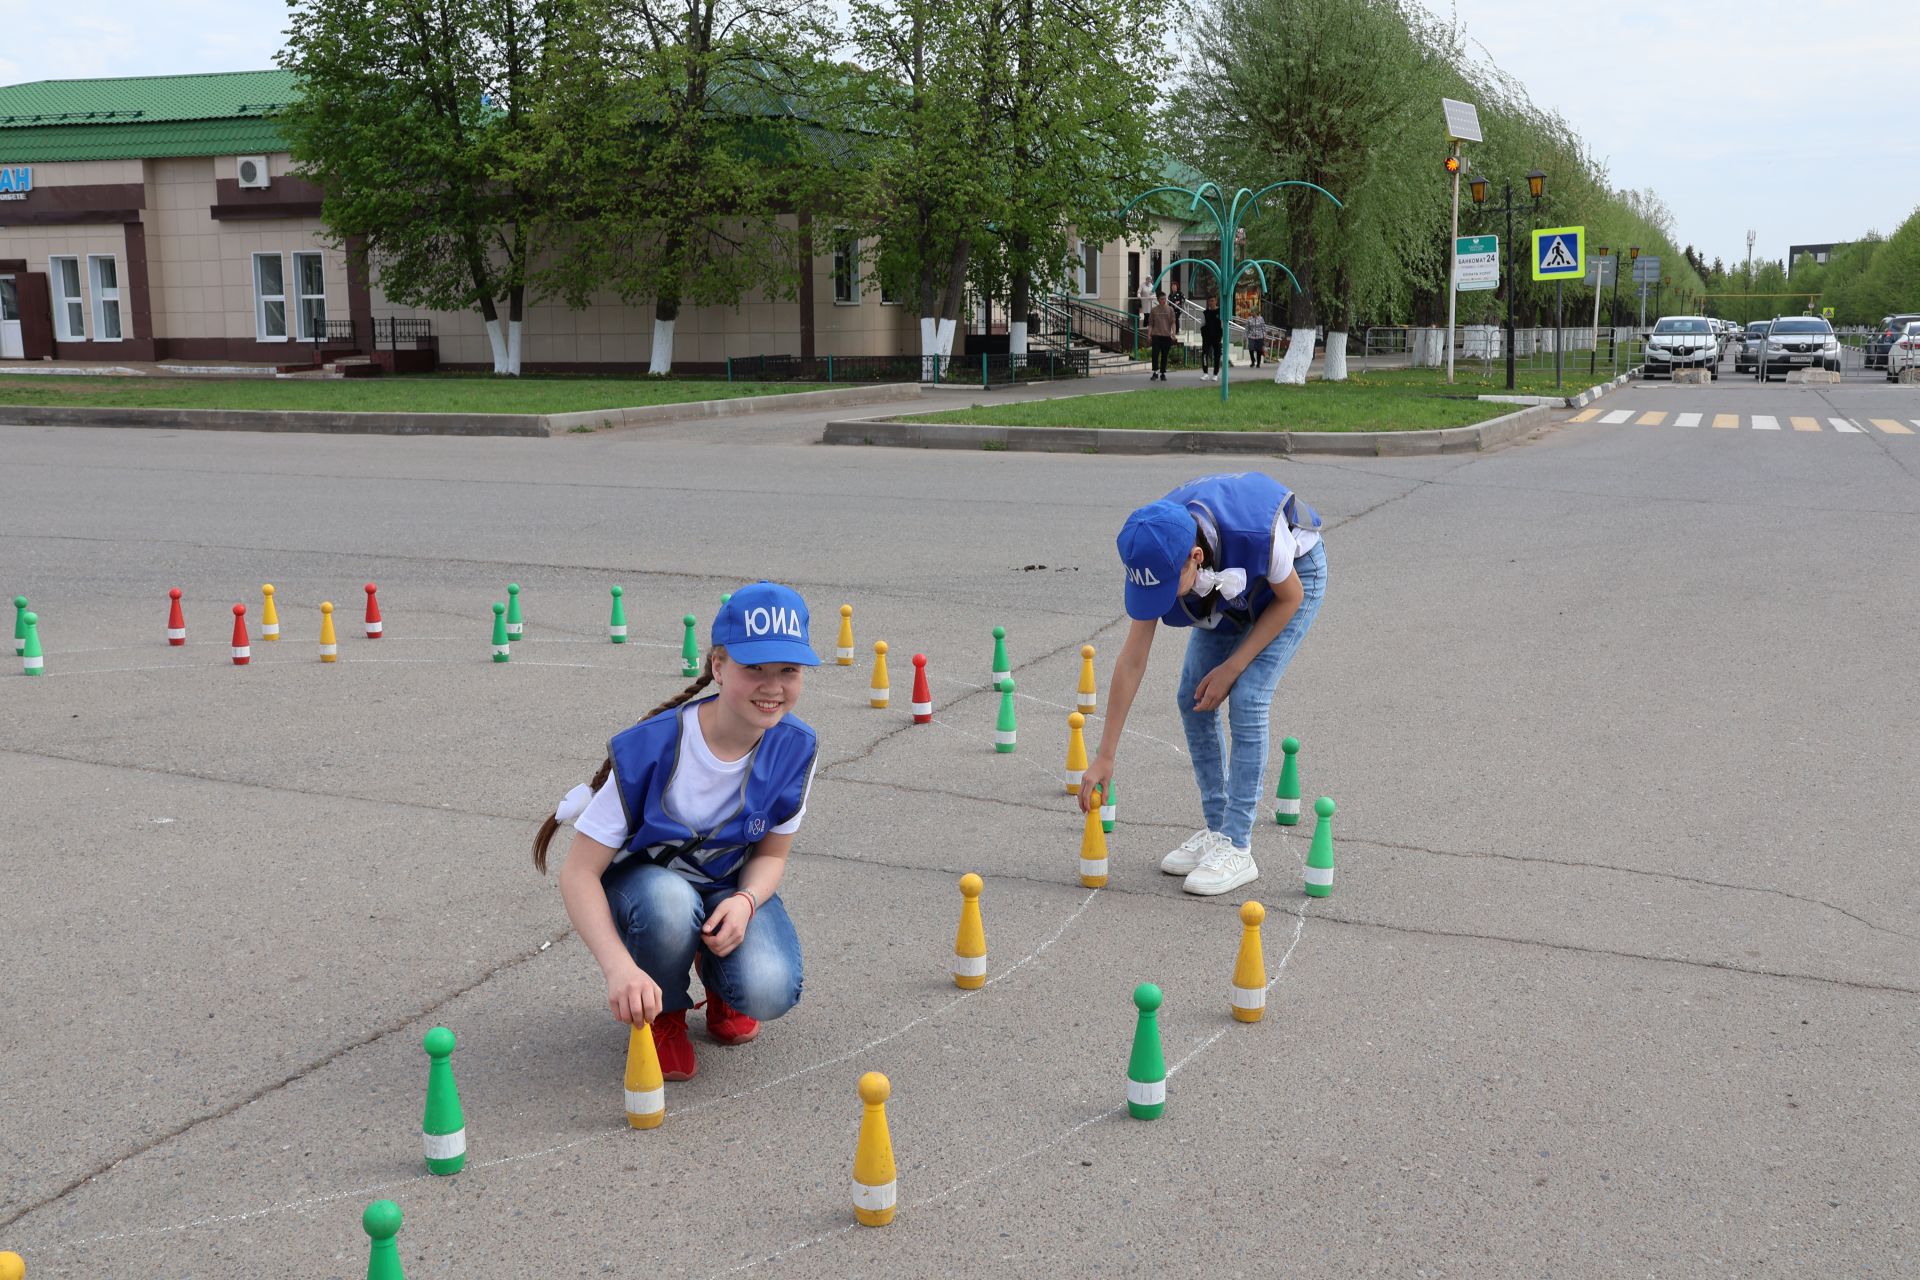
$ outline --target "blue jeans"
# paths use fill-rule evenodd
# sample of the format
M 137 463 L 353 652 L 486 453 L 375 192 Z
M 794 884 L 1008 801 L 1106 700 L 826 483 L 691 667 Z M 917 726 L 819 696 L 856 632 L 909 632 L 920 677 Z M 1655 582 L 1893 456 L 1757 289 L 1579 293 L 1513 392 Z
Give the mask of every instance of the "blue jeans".
M 1256 809 L 1260 804 L 1269 749 L 1269 712 L 1277 685 L 1317 613 L 1323 597 L 1327 572 L 1323 545 L 1319 544 L 1293 563 L 1302 587 L 1302 602 L 1284 630 L 1244 669 L 1221 706 L 1209 712 L 1194 711 L 1195 688 L 1209 672 L 1229 658 L 1246 632 L 1227 618 L 1212 629 L 1192 627 L 1176 696 L 1208 829 L 1227 835 L 1237 847 L 1248 848 Z M 1229 731 L 1232 739 L 1230 764 L 1227 752 Z
M 601 877 L 615 924 L 636 964 L 661 987 L 663 1012 L 690 1008 L 690 970 L 698 957 L 703 984 L 737 1010 L 761 1022 L 780 1017 L 798 1002 L 803 985 L 799 939 L 777 893 L 755 911 L 739 946 L 726 957 L 715 956 L 701 944 L 699 933 L 711 911 L 736 891 L 733 886 L 697 886 L 673 870 L 646 863 L 636 855 L 612 866 Z

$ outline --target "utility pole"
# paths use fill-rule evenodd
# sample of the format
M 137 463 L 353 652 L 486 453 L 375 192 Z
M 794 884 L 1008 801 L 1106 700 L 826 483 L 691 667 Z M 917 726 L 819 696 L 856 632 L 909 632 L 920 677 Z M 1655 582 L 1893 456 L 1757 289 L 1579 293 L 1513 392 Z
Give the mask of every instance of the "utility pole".
M 1752 288 L 1752 270 L 1751 266 L 1753 250 L 1757 235 L 1756 230 L 1750 229 L 1746 232 L 1747 254 L 1745 276 L 1745 290 L 1750 296 Z M 1751 303 L 1750 298 L 1743 299 L 1743 324 L 1751 320 Z

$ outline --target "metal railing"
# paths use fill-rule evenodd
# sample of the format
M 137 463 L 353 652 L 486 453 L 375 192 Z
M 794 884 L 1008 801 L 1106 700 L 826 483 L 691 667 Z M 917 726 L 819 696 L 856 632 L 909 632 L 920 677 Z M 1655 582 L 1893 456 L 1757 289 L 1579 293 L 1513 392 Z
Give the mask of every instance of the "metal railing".
M 400 344 L 404 342 L 416 347 L 434 344 L 432 322 L 426 319 L 393 317 L 385 319 L 376 318 L 373 322 L 373 346 L 384 345 L 397 350 Z
M 1090 354 L 1082 349 L 1062 352 L 1034 349 L 1023 355 L 996 354 L 945 356 L 815 356 L 765 355 L 727 358 L 726 381 L 824 382 L 829 384 L 867 382 L 919 382 L 930 385 L 1004 386 L 1089 376 Z

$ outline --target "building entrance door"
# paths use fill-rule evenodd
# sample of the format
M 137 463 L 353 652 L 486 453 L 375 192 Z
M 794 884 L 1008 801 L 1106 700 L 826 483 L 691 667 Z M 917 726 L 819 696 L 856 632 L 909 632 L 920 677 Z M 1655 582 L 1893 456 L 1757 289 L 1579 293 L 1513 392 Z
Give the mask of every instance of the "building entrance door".
M 23 359 L 24 354 L 17 284 L 12 276 L 0 276 L 0 359 Z

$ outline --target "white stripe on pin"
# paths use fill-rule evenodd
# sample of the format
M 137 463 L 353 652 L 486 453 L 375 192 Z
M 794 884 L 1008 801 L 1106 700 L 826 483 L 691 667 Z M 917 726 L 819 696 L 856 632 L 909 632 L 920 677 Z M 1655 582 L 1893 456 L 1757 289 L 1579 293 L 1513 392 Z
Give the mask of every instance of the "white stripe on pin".
M 273 639 L 277 639 L 279 634 L 279 627 L 277 623 L 275 624 L 263 624 L 262 631 L 263 638 Z
M 1231 999 L 1232 1007 L 1251 1010 L 1264 1008 L 1266 994 L 1264 988 L 1245 989 L 1236 986 L 1232 988 Z
M 997 745 L 1016 745 L 1016 731 L 1012 730 L 1002 731 L 996 730 L 995 740 Z
M 639 1116 L 646 1116 L 658 1114 L 664 1110 L 664 1087 L 642 1091 L 625 1090 L 625 1109 L 628 1114 Z
M 1275 812 L 1298 816 L 1301 811 L 1299 798 L 1278 798 L 1275 802 Z
M 521 638 L 523 624 L 515 623 L 507 623 L 505 627 L 506 632 L 511 641 Z
M 423 1133 L 423 1146 L 426 1160 L 442 1160 L 454 1158 L 467 1152 L 465 1132 L 464 1127 L 452 1133 L 441 1135 Z
M 510 655 L 510 645 L 498 645 L 493 647 L 493 653 L 495 656 Z
M 955 955 L 952 972 L 956 976 L 969 977 L 984 976 L 987 970 L 986 956 L 968 957 Z
M 1317 868 L 1308 866 L 1305 870 L 1305 883 L 1315 885 L 1329 886 L 1333 883 L 1334 875 L 1334 868 Z
M 250 646 L 234 646 L 232 652 L 232 656 L 237 659 L 244 659 L 250 657 Z
M 931 715 L 933 710 L 931 702 L 914 702 L 912 705 L 912 713 L 915 715 Z
M 841 647 L 836 649 L 836 658 L 843 660 L 851 660 L 854 655 L 853 649 L 848 647 Z
M 324 644 L 320 646 L 320 652 L 322 656 L 335 656 L 337 653 L 337 644 Z
M 170 640 L 184 640 L 186 635 L 185 628 L 168 628 L 166 637 Z
M 42 657 L 27 656 L 23 658 L 23 669 L 29 672 L 42 670 L 44 661 Z
M 1097 694 L 1082 693 L 1077 696 L 1077 706 L 1083 710 L 1092 708 L 1097 705 Z
M 1067 770 L 1066 774 L 1067 786 L 1071 789 L 1077 790 L 1080 786 L 1083 778 L 1083 771 L 1077 770 Z
M 379 621 L 374 621 L 366 624 L 366 633 L 371 636 L 381 634 L 383 630 L 383 623 Z
M 1115 821 L 1116 815 L 1116 805 L 1111 803 L 1100 805 L 1100 818 L 1103 823 L 1110 823 Z
M 1129 1079 L 1127 1092 L 1129 1102 L 1141 1105 L 1153 1105 L 1165 1102 L 1166 1092 L 1164 1079 L 1150 1082 L 1142 1082 Z
M 852 1196 L 855 1207 L 864 1210 L 876 1212 L 895 1207 L 897 1194 L 897 1182 L 893 1181 L 877 1186 L 869 1186 L 856 1181 L 852 1182 Z
M 1108 859 L 1086 859 L 1082 858 L 1080 862 L 1081 876 L 1103 876 L 1108 874 Z
M 610 625 L 607 633 L 611 636 L 625 637 L 627 634 L 627 627 L 623 624 L 619 625 Z

